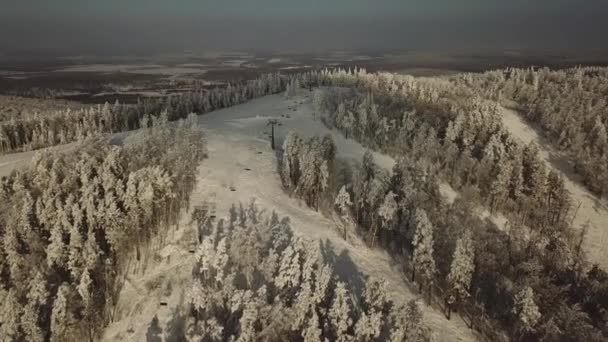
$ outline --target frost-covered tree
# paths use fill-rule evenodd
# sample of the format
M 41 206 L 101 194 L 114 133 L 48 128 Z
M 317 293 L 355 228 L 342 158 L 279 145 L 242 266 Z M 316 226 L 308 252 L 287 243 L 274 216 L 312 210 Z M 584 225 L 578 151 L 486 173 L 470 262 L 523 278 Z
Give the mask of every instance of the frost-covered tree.
M 20 326 L 21 324 L 20 319 L 22 314 L 23 308 L 19 302 L 16 294 L 14 290 L 5 291 L 4 289 L 0 289 L 0 299 L 2 299 L 2 303 L 0 309 L 0 336 L 2 336 L 8 340 L 19 340 L 21 337 Z
M 459 304 L 470 295 L 469 291 L 473 274 L 475 269 L 474 260 L 474 249 L 470 231 L 469 230 L 465 230 L 464 234 L 457 240 L 449 273 L 447 279 L 449 290 L 447 301 L 448 305 L 448 318 L 450 315 L 450 311 L 453 305 Z
M 378 214 L 382 220 L 382 224 L 384 229 L 390 230 L 392 229 L 391 224 L 393 223 L 398 206 L 396 200 L 395 201 L 396 195 L 390 190 L 385 196 L 383 201 L 378 210 Z
M 350 215 L 350 211 L 352 204 L 349 192 L 346 190 L 346 186 L 343 185 L 337 195 L 334 203 L 342 217 L 345 219 Z
M 281 177 L 286 188 L 290 189 L 306 201 L 308 205 L 318 210 L 322 201 L 327 197 L 334 180 L 334 171 L 335 145 L 329 135 L 320 140 L 316 135 L 304 143 L 295 133 L 289 133 L 284 143 L 283 150 L 283 159 L 280 170 Z
M 352 308 L 351 299 L 344 283 L 339 281 L 336 286 L 332 305 L 329 312 L 330 325 L 333 336 L 332 337 L 337 341 L 348 341 L 348 332 L 351 328 L 353 323 L 352 314 Z
M 205 154 L 201 131 L 183 121 L 170 128 L 156 119 L 153 126 L 139 133 L 142 137 L 118 147 L 102 141 L 75 147 L 68 153 L 42 153 L 37 156 L 31 166 L 3 178 L 2 203 L 12 203 L 2 206 L 4 214 L 0 219 L 0 237 L 0 288 L 6 289 L 19 305 L 19 315 L 15 316 L 18 332 L 27 340 L 49 340 L 95 339 L 112 314 L 126 269 L 127 260 L 134 248 L 147 248 L 151 239 L 159 234 L 158 226 L 167 226 L 177 221 L 179 211 L 186 203 L 193 186 L 196 167 Z M 10 328 L 10 324 L 0 323 L 5 328 Z M 132 179 L 130 192 L 125 190 L 128 186 Z M 126 198 L 127 192 L 135 198 Z M 126 241 L 134 236 L 138 239 Z M 172 181 L 179 180 L 179 186 Z
M 393 327 L 396 321 L 405 322 L 405 312 L 395 310 L 395 306 L 385 292 L 384 283 L 366 280 L 361 289 L 363 294 L 359 302 L 350 284 L 338 280 L 317 242 L 307 241 L 293 236 L 286 219 L 280 220 L 265 216 L 260 210 L 245 210 L 240 208 L 246 217 L 243 225 L 238 224 L 221 227 L 222 233 L 218 235 L 220 224 L 205 233 L 203 242 L 197 251 L 192 286 L 188 295 L 193 314 L 187 321 L 185 334 L 188 339 L 250 341 L 271 339 L 317 341 L 371 341 L 380 338 Z M 219 286 L 210 280 L 220 267 L 226 272 L 223 283 Z M 216 262 L 224 243 L 228 246 L 222 263 Z M 249 259 L 253 251 L 259 260 L 249 264 L 244 258 Z M 256 277 L 243 281 L 242 274 L 255 273 Z M 400 331 L 406 331 L 403 322 Z
M 519 329 L 525 333 L 534 332 L 537 324 L 541 318 L 541 314 L 537 305 L 534 300 L 534 292 L 532 288 L 526 285 L 515 297 L 513 311 L 518 321 Z
M 72 310 L 73 310 L 70 300 L 72 289 L 65 283 L 58 288 L 57 295 L 53 302 L 53 306 L 51 316 L 51 325 L 50 323 L 51 337 L 51 341 L 63 341 L 73 337 L 76 321 Z
M 415 212 L 414 220 L 415 234 L 412 242 L 414 250 L 413 255 L 412 281 L 418 275 L 421 290 L 423 285 L 427 286 L 430 294 L 431 286 L 433 282 L 436 271 L 435 261 L 433 255 L 433 246 L 434 242 L 433 235 L 433 227 L 427 216 L 426 211 L 420 209 Z

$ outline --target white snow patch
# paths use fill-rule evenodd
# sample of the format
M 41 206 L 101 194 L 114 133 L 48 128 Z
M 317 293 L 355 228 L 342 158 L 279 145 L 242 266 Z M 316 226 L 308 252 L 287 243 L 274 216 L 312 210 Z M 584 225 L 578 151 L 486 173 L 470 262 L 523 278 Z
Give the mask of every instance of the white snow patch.
M 246 62 L 248 61 L 245 59 L 233 59 L 231 60 L 226 60 L 221 63 L 222 66 L 233 67 L 237 68 L 242 66 L 241 65 Z
M 608 218 L 608 201 L 604 198 L 599 198 L 584 187 L 581 182 L 580 176 L 575 173 L 567 158 L 561 153 L 553 148 L 551 144 L 538 134 L 534 128 L 523 120 L 518 113 L 510 109 L 502 108 L 502 119 L 505 126 L 514 136 L 526 144 L 533 141 L 540 147 L 540 155 L 548 167 L 560 171 L 564 176 L 565 185 L 573 201 L 574 210 L 577 210 L 573 225 L 576 229 L 582 229 L 586 224 L 589 228 L 583 245 L 588 257 L 591 262 L 599 264 L 604 269 L 608 269 Z
M 55 70 L 55 72 L 119 72 L 136 74 L 161 75 L 198 74 L 207 72 L 205 71 L 207 70 L 199 67 L 171 67 L 154 64 L 90 64 L 86 65 L 77 65 Z
M 309 65 L 292 65 L 294 66 L 290 66 L 279 68 L 282 70 L 289 70 L 298 69 L 311 68 L 311 66 Z

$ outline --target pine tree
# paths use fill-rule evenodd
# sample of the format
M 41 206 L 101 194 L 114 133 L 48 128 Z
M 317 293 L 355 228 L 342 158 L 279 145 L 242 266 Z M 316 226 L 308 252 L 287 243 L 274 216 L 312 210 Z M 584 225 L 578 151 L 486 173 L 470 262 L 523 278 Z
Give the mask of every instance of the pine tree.
M 545 171 L 544 162 L 540 159 L 538 146 L 532 142 L 523 149 L 522 162 L 523 168 L 522 172 L 524 183 L 524 191 L 528 196 L 537 197 L 542 197 L 544 193 Z
M 27 341 L 44 341 L 44 333 L 39 324 L 40 311 L 47 303 L 49 294 L 47 288 L 47 282 L 43 273 L 37 271 L 35 276 L 31 281 L 28 287 L 28 292 L 26 296 L 28 301 L 27 305 L 24 308 L 23 316 L 21 318 L 21 325 L 26 337 Z
M 344 185 L 343 185 L 340 190 L 336 198 L 334 203 L 343 219 L 347 219 L 350 213 L 350 209 L 352 205 L 352 204 L 349 192 L 346 190 L 346 186 Z
M 281 255 L 281 260 L 277 277 L 275 278 L 275 282 L 278 288 L 281 289 L 292 288 L 298 286 L 300 283 L 300 254 L 295 246 L 289 245 Z
M 522 164 L 521 154 L 518 150 L 512 164 L 513 166 L 511 170 L 512 171 L 510 179 L 509 194 L 512 199 L 517 203 L 519 203 L 524 191 L 523 169 Z
M 395 201 L 396 196 L 391 190 L 385 195 L 384 200 L 378 209 L 378 215 L 382 218 L 382 223 L 385 229 L 391 230 L 390 224 L 391 224 L 395 216 L 398 206 L 396 200 Z
M 370 312 L 363 312 L 355 325 L 355 341 L 373 341 L 379 337 L 382 331 L 382 324 L 383 320 L 382 313 L 375 311 Z
M 510 163 L 505 162 L 503 165 L 499 166 L 497 165 L 494 172 L 495 174 L 494 180 L 490 186 L 490 211 L 493 212 L 499 208 L 506 200 L 509 193 L 509 186 L 511 178 L 513 174 L 512 168 Z
M 551 169 L 547 177 L 547 196 L 548 220 L 548 224 L 555 225 L 566 217 L 570 206 L 570 199 L 568 191 L 565 186 L 564 181 L 561 175 L 558 171 Z
M 436 271 L 435 262 L 433 256 L 433 246 L 434 242 L 433 237 L 433 227 L 427 216 L 425 211 L 422 209 L 417 209 L 415 214 L 414 221 L 415 232 L 413 242 L 414 251 L 413 256 L 412 280 L 414 280 L 417 273 L 420 278 L 420 289 L 423 285 L 427 285 L 430 294 L 431 287 Z
M 302 141 L 295 132 L 289 132 L 286 137 L 283 146 L 283 154 L 282 171 L 281 175 L 285 186 L 289 188 L 294 188 L 298 185 L 300 176 L 300 158 L 302 146 Z
M 474 262 L 474 249 L 470 231 L 465 229 L 464 235 L 457 240 L 451 265 L 447 280 L 450 290 L 449 289 L 448 306 L 448 319 L 450 315 L 450 310 L 453 305 L 461 303 L 465 298 L 469 297 L 469 289 L 474 271 L 475 267 Z
M 302 336 L 304 342 L 322 342 L 321 335 L 322 331 L 319 327 L 319 318 L 315 310 L 313 308 L 311 316 L 306 324 L 306 327 L 303 332 Z
M 75 321 L 69 302 L 70 300 L 70 286 L 64 283 L 58 288 L 57 295 L 54 301 L 51 316 L 51 322 L 50 326 L 51 330 L 51 341 L 64 341 L 74 337 L 73 332 Z
M 353 323 L 351 316 L 352 314 L 352 307 L 351 300 L 348 295 L 348 291 L 345 284 L 342 282 L 337 282 L 334 292 L 333 302 L 328 314 L 332 333 L 336 341 L 347 341 L 347 334 Z
M 4 289 L 0 289 L 0 299 L 2 300 L 0 304 L 0 337 L 5 338 L 9 341 L 16 341 L 20 339 L 21 334 L 19 329 L 21 324 L 20 319 L 22 315 L 23 308 L 18 300 L 17 295 L 13 289 L 6 291 Z
M 378 210 L 378 215 L 382 221 L 382 228 L 386 230 L 391 230 L 393 229 L 392 225 L 397 211 L 398 207 L 396 200 L 395 201 L 396 196 L 391 190 L 385 196 L 383 201 Z M 374 232 L 374 240 L 376 236 L 376 232 Z
M 514 301 L 513 313 L 517 316 L 518 324 L 519 328 L 523 333 L 534 332 L 535 328 L 541 317 L 539 309 L 534 300 L 534 292 L 532 288 L 528 286 L 526 286 L 515 296 Z
M 426 340 L 427 335 L 423 326 L 424 314 L 421 309 L 419 304 L 416 300 L 412 299 L 407 304 L 405 308 L 405 331 L 406 341 L 415 341 Z

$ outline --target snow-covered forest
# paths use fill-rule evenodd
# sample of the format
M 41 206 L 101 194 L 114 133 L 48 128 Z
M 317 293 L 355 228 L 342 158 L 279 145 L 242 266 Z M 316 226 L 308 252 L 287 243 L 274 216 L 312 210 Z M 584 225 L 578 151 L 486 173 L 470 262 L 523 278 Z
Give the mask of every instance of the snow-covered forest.
M 313 102 L 324 123 L 341 131 L 345 137 L 356 139 L 369 148 L 394 156 L 398 160 L 391 173 L 375 165 L 371 154 L 367 153 L 350 178 L 335 180 L 336 208 L 340 215 L 352 217 L 358 229 L 373 246 L 378 242 L 396 254 L 407 254 L 412 279 L 417 279 L 420 287 L 443 296 L 449 311 L 463 309 L 472 314 L 481 305 L 492 325 L 512 332 L 514 338 L 597 340 L 605 339 L 607 274 L 597 266 L 589 265 L 582 247 L 585 232 L 574 230 L 571 222 L 576 212 L 561 174 L 553 169 L 547 171 L 536 144 L 522 145 L 502 126 L 498 104 L 483 99 L 473 90 L 445 80 L 423 79 L 387 74 L 369 74 L 362 70 L 352 72 L 341 70 L 321 73 L 318 81 L 323 87 L 315 90 Z M 297 154 L 302 142 L 290 134 L 284 147 L 283 172 L 294 174 L 294 168 L 306 154 Z M 503 215 L 509 219 L 506 228 L 480 220 L 475 211 L 477 205 L 488 208 L 490 215 Z M 446 203 L 438 189 L 444 181 L 463 194 L 453 203 Z M 316 177 L 322 180 L 326 177 L 320 168 Z M 322 155 L 319 144 L 317 154 Z
M 608 193 L 608 137 L 606 129 L 608 122 L 608 68 L 594 67 L 579 67 L 565 70 L 551 70 L 547 68 L 536 68 L 524 69 L 512 68 L 504 70 L 491 71 L 481 74 L 464 74 L 454 78 L 453 82 L 458 85 L 470 87 L 483 96 L 497 101 L 507 106 L 514 105 L 523 112 L 527 120 L 540 126 L 548 138 L 560 151 L 564 151 L 571 159 L 575 169 L 583 178 L 586 186 L 596 193 L 603 194 Z
M 175 223 L 182 208 L 186 207 L 195 180 L 194 174 L 199 163 L 206 155 L 201 132 L 194 124 L 192 116 L 173 127 L 159 120 L 122 146 L 113 146 L 104 141 L 91 141 L 68 154 L 44 152 L 38 155 L 29 168 L 14 171 L 10 176 L 3 178 L 1 191 L 0 270 L 0 336 L 7 341 L 41 341 L 96 340 L 102 328 L 110 321 L 131 259 L 147 258 L 147 249 L 153 238 L 160 238 L 167 233 L 167 227 Z
M 441 312 L 446 322 L 465 321 L 480 340 L 604 341 L 608 336 L 608 276 L 605 250 L 589 242 L 588 229 L 602 230 L 606 224 L 587 228 L 574 223 L 581 221 L 580 200 L 571 193 L 567 176 L 544 159 L 542 144 L 521 142 L 504 122 L 504 108 L 516 108 L 568 157 L 599 204 L 607 187 L 606 68 L 578 68 L 557 71 L 512 69 L 446 77 L 420 78 L 404 75 L 338 69 L 289 74 L 270 74 L 255 80 L 158 99 L 143 100 L 134 105 L 121 104 L 4 116 L 0 124 L 0 150 L 8 154 L 80 141 L 71 152 L 41 150 L 29 166 L 2 178 L 0 228 L 0 335 L 11 340 L 98 340 L 105 326 L 120 318 L 114 314 L 131 264 L 158 257 L 149 245 L 160 245 L 186 214 L 197 234 L 191 281 L 183 311 L 186 323 L 172 334 L 191 341 L 428 341 L 434 337 L 425 310 Z M 195 185 L 206 178 L 207 144 L 197 114 L 215 115 L 209 132 L 224 120 L 230 129 L 219 134 L 223 144 L 233 144 L 251 131 L 258 135 L 248 143 L 263 142 L 267 149 L 266 121 L 280 119 L 285 126 L 276 151 L 269 153 L 275 173 L 259 174 L 248 165 L 237 165 L 263 184 L 276 179 L 278 194 L 266 188 L 277 207 L 287 200 L 297 200 L 309 214 L 307 224 L 332 222 L 340 240 L 366 251 L 383 250 L 390 258 L 396 278 L 413 285 L 418 300 L 398 300 L 386 281 L 364 278 L 359 286 L 338 270 L 324 241 L 291 228 L 290 219 L 252 205 L 233 206 L 224 218 L 213 222 L 193 209 L 190 202 L 194 189 L 216 198 L 217 192 L 206 193 Z M 253 99 L 284 92 L 279 103 L 289 103 L 290 116 L 274 102 L 255 113 L 241 113 L 237 106 Z M 357 161 L 348 160 L 339 145 L 355 140 L 368 150 Z M 220 188 L 246 201 L 257 195 L 234 187 L 234 179 L 222 179 Z M 235 178 L 244 177 L 227 168 L 218 171 Z M 297 214 L 292 205 L 285 204 L 282 210 Z M 289 126 L 292 122 L 305 123 L 307 128 Z M 256 147 L 256 157 L 269 152 Z M 240 152 L 223 150 L 236 158 Z M 304 115 L 294 108 L 303 104 Z
M 269 74 L 244 83 L 215 88 L 210 91 L 202 89 L 191 91 L 177 96 L 158 99 L 146 99 L 139 102 L 135 105 L 122 105 L 117 102 L 112 105 L 108 104 L 85 108 L 58 110 L 42 113 L 36 112 L 20 115 L 16 114 L 0 122 L 0 153 L 32 150 L 77 141 L 107 133 L 114 133 L 137 129 L 145 125 L 149 125 L 154 118 L 163 116 L 170 121 L 186 118 L 191 113 L 202 114 L 241 103 L 250 99 L 279 92 L 285 89 L 288 79 L 280 74 Z
M 232 207 L 229 218 L 226 222 L 221 220 L 214 226 L 207 226 L 205 220 L 199 220 L 198 228 L 203 240 L 195 254 L 194 278 L 188 296 L 194 313 L 187 320 L 182 336 L 193 341 L 263 341 L 374 341 L 378 340 L 395 341 L 428 341 L 430 336 L 419 303 L 413 300 L 403 306 L 396 306 L 386 294 L 386 283 L 380 280 L 367 279 L 361 288 L 353 289 L 348 279 L 339 279 L 326 259 L 331 259 L 332 250 L 323 245 L 321 241 L 308 240 L 294 235 L 289 224 L 289 218 L 279 218 L 275 212 L 268 214 L 253 204 L 247 207 Z

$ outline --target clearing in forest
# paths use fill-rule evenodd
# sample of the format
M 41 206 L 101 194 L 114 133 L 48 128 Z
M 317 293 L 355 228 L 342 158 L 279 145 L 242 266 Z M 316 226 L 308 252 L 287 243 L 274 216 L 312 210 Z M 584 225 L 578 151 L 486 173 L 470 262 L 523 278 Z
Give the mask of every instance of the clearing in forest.
M 533 142 L 539 146 L 540 154 L 547 166 L 562 173 L 564 177 L 565 185 L 571 196 L 573 209 L 576 215 L 572 225 L 577 229 L 582 229 L 587 225 L 587 231 L 584 243 L 584 249 L 587 254 L 588 260 L 601 266 L 604 270 L 608 269 L 608 234 L 608 202 L 603 198 L 599 198 L 584 187 L 581 183 L 580 177 L 575 173 L 572 166 L 562 154 L 554 149 L 551 144 L 538 134 L 531 124 L 526 123 L 518 113 L 510 109 L 502 108 L 502 115 L 503 123 L 513 136 L 519 139 L 526 144 Z

